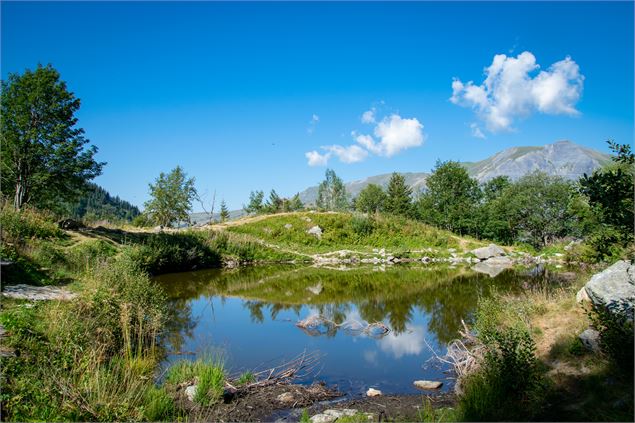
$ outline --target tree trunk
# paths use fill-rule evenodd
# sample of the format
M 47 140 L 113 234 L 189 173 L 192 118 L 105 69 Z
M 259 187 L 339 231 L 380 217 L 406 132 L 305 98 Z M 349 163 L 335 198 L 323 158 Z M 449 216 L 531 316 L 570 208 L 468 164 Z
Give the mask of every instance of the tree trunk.
M 14 206 L 15 210 L 19 211 L 24 204 L 27 197 L 27 191 L 25 178 L 20 174 L 16 183 L 15 195 L 14 202 Z

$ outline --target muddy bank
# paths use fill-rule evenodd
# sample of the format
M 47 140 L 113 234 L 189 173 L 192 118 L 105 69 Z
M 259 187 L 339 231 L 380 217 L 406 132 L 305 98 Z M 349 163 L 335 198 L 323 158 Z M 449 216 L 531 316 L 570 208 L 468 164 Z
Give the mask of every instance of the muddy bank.
M 456 401 L 455 394 L 437 394 L 433 395 L 417 394 L 409 394 L 407 395 L 384 395 L 375 397 L 347 398 L 343 397 L 335 400 L 319 402 L 307 408 L 309 416 L 321 414 L 328 410 L 354 410 L 358 413 L 372 415 L 372 421 L 377 422 L 410 421 L 421 421 L 421 414 L 427 398 L 433 408 L 455 407 Z M 294 409 L 290 410 L 283 410 L 266 417 L 265 421 L 273 421 L 298 422 L 302 413 L 303 409 Z
M 275 421 L 277 415 L 289 415 L 289 411 L 294 409 L 301 410 L 309 407 L 321 401 L 333 400 L 344 395 L 335 389 L 328 388 L 324 384 L 316 383 L 308 386 L 289 384 L 276 384 L 252 389 L 233 395 L 226 395 L 223 402 L 210 407 L 201 407 L 188 400 L 183 391 L 177 394 L 179 407 L 185 411 L 189 420 L 200 421 L 229 422 L 246 422 Z M 297 417 L 292 420 L 297 421 Z

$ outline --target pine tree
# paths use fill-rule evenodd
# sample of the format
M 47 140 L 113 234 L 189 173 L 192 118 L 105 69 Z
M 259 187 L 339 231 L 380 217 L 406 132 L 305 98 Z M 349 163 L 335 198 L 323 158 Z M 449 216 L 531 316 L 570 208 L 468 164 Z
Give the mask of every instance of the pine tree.
M 230 214 L 224 199 L 221 201 L 220 208 L 220 219 L 221 223 L 224 222 L 230 218 Z
M 263 207 L 264 191 L 250 191 L 249 202 L 248 206 L 243 206 L 243 210 L 248 214 L 253 214 L 251 213 L 257 214 L 263 212 Z
M 289 207 L 290 211 L 297 211 L 302 210 L 304 209 L 304 205 L 300 198 L 299 193 L 296 193 L 289 201 Z
M 281 211 L 283 204 L 283 200 L 277 193 L 274 188 L 270 192 L 269 198 L 265 204 L 265 208 L 268 213 L 276 213 Z
M 405 178 L 397 172 L 392 174 L 387 191 L 387 197 L 385 201 L 385 211 L 393 214 L 407 216 L 412 216 L 413 212 L 412 195 L 412 190 L 405 182 Z

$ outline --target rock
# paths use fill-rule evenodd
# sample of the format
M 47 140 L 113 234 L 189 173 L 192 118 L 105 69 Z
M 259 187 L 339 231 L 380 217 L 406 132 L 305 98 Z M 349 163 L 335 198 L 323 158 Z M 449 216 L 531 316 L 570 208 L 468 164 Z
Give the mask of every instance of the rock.
M 457 251 L 455 248 L 448 248 L 448 249 L 447 251 L 451 253 L 453 253 Z
M 347 417 L 353 416 L 359 412 L 355 409 L 328 409 L 323 412 L 323 414 L 329 415 L 334 417 L 337 419 L 342 418 L 340 417 L 349 416 Z
M 635 266 L 627 261 L 623 260 L 617 262 L 603 271 L 594 275 L 589 282 L 585 285 L 586 291 L 592 302 L 596 305 L 602 305 L 612 312 L 624 312 L 629 320 L 633 321 L 633 315 L 635 304 Z
M 316 236 L 319 239 L 321 239 L 322 234 L 322 230 L 318 225 L 314 226 L 308 230 L 307 231 L 308 234 Z
M 590 302 L 591 300 L 587 292 L 585 287 L 583 287 L 577 292 L 576 297 L 576 301 L 579 303 L 586 302 Z
M 599 335 L 600 335 L 598 331 L 594 329 L 588 328 L 579 335 L 580 342 L 590 351 L 595 352 L 600 352 L 599 341 Z
M 193 402 L 196 394 L 197 386 L 198 385 L 191 385 L 187 387 L 186 386 L 184 393 L 186 394 L 185 395 L 189 401 Z
M 78 295 L 63 288 L 51 286 L 36 286 L 21 284 L 16 285 L 8 285 L 4 287 L 3 295 L 10 298 L 23 299 L 35 301 L 46 300 L 70 300 L 76 297 Z
M 487 259 L 491 257 L 501 256 L 505 255 L 505 251 L 498 246 L 494 244 L 490 244 L 489 246 L 485 247 L 478 248 L 471 251 L 471 253 L 475 255 L 478 259 L 483 260 Z
M 58 226 L 60 229 L 69 230 L 78 230 L 84 228 L 84 225 L 80 222 L 76 221 L 72 219 L 64 219 L 58 222 Z
M 293 225 L 289 223 L 288 223 L 284 225 L 284 228 L 288 230 L 292 229 Z
M 331 423 L 335 421 L 336 419 L 337 418 L 331 415 L 320 413 L 322 414 L 317 414 L 311 417 L 310 418 L 310 422 L 315 423 Z
M 321 282 L 317 284 L 318 285 L 307 287 L 306 289 L 315 295 L 319 295 L 322 292 L 323 288 Z
M 292 404 L 296 401 L 295 400 L 294 396 L 289 392 L 285 392 L 277 396 L 277 401 L 284 404 Z
M 423 390 L 433 390 L 441 388 L 443 384 L 442 382 L 436 381 L 418 380 L 413 382 L 414 386 L 418 389 Z
M 500 256 L 496 257 L 492 257 L 482 262 L 482 263 L 486 264 L 490 266 L 494 266 L 511 267 L 513 264 L 512 260 L 508 257 L 503 256 Z
M 420 260 L 424 263 L 429 263 L 431 261 L 430 257 L 424 256 L 426 257 L 424 257 Z
M 163 226 L 161 225 L 159 225 L 155 227 L 151 230 L 155 233 L 159 233 L 163 231 Z
M 470 268 L 477 272 L 486 274 L 492 278 L 497 276 L 510 266 L 491 265 L 484 262 L 479 262 Z
M 312 223 L 312 219 L 308 217 L 305 217 L 304 219 L 305 221 L 310 223 L 311 221 Z
M 367 396 L 370 397 L 381 396 L 382 394 L 383 393 L 379 390 L 373 388 L 369 388 L 366 393 Z

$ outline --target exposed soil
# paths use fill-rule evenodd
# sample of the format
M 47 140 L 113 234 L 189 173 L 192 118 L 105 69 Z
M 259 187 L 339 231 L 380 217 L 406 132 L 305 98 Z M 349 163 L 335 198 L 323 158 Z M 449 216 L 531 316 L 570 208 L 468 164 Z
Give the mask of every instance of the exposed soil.
M 179 406 L 186 411 L 190 420 L 199 421 L 230 422 L 247 422 L 274 421 L 276 413 L 285 414 L 282 410 L 307 408 L 320 401 L 331 400 L 342 396 L 343 394 L 322 384 L 317 383 L 309 386 L 289 384 L 276 384 L 253 389 L 231 396 L 226 396 L 224 402 L 208 407 L 201 407 L 189 401 L 185 396 L 183 392 L 179 392 Z
M 437 394 L 433 395 L 417 394 L 412 395 L 389 395 L 373 397 L 366 397 L 351 399 L 329 404 L 321 403 L 309 409 L 309 414 L 312 415 L 327 409 L 355 409 L 362 413 L 371 413 L 375 415 L 374 421 L 384 421 L 388 422 L 401 421 L 421 421 L 420 413 L 424 406 L 426 399 L 429 399 L 433 408 L 452 407 L 456 404 L 456 398 L 454 394 Z

